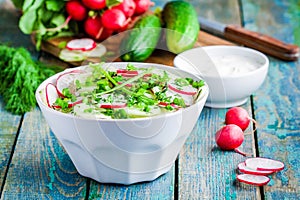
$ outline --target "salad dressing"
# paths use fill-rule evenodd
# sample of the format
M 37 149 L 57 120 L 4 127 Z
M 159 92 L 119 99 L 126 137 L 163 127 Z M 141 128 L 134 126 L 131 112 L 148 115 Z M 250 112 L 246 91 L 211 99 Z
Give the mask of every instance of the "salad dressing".
M 213 76 L 230 76 L 246 74 L 247 73 L 253 71 L 257 69 L 257 65 L 258 66 L 262 65 L 258 63 L 258 61 L 245 56 L 235 55 L 216 55 L 210 57 L 212 62 L 215 65 L 212 67 L 206 68 L 202 70 L 202 73 L 205 74 Z

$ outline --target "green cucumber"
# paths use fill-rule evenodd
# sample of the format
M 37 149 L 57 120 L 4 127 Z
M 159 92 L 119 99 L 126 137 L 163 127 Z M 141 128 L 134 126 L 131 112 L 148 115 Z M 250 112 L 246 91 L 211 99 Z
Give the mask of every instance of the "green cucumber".
M 196 10 L 194 8 L 190 3 L 183 1 L 170 1 L 164 6 L 162 14 L 162 18 L 165 23 L 166 29 L 166 42 L 168 50 L 176 54 L 180 53 L 184 51 L 192 48 L 197 40 L 200 27 Z
M 150 56 L 154 50 L 159 40 L 161 32 L 161 22 L 160 18 L 155 15 L 146 15 L 139 19 L 136 23 L 133 28 L 127 32 L 126 36 L 122 39 L 120 47 L 120 52 L 121 56 L 120 57 L 122 61 L 134 61 L 138 62 L 146 60 Z

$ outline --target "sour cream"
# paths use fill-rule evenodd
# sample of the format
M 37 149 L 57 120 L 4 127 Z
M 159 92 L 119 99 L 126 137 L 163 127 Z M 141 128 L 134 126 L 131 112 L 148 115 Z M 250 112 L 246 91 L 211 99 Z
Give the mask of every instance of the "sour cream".
M 261 64 L 258 63 L 258 61 L 245 56 L 237 55 L 212 55 L 214 56 L 210 56 L 211 62 L 211 64 L 201 69 L 201 73 L 212 76 L 230 76 L 246 74 L 247 73 L 256 70 Z

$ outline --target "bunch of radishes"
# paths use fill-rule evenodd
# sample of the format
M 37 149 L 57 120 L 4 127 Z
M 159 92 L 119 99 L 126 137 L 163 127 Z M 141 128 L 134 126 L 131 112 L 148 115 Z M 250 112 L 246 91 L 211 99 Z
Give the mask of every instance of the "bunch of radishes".
M 246 130 L 252 120 L 255 124 L 257 122 L 250 117 L 246 110 L 241 107 L 234 107 L 229 109 L 226 113 L 225 120 L 225 126 L 224 126 L 216 132 L 215 139 L 218 146 L 223 150 L 234 150 L 242 155 L 246 156 L 247 154 L 237 149 L 243 143 L 244 139 L 244 130 Z M 284 168 L 284 164 L 279 161 L 267 158 L 254 157 L 256 158 L 249 158 L 242 162 L 238 164 L 238 169 L 242 174 L 237 175 L 237 179 L 241 182 L 258 186 L 261 186 L 266 184 L 270 181 L 270 177 L 265 176 L 281 170 Z
M 154 3 L 149 0 L 89 0 L 70 0 L 66 2 L 65 7 L 70 19 L 83 23 L 84 32 L 92 38 L 96 40 L 103 40 L 107 38 L 115 32 L 118 32 L 126 30 L 129 24 L 133 19 L 133 18 L 146 12 Z

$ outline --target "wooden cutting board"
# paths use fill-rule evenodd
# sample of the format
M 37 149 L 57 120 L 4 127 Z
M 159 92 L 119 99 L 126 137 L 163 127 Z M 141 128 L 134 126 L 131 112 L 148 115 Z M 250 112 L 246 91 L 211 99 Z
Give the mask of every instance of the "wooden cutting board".
M 100 58 L 89 58 L 82 62 L 70 62 L 69 64 L 76 66 L 84 65 L 90 62 L 100 62 L 104 61 L 107 62 L 122 61 L 117 57 L 120 41 L 122 40 L 122 36 L 118 37 L 113 36 L 101 43 L 107 48 L 108 53 L 104 56 Z M 235 45 L 235 44 L 207 33 L 203 31 L 199 31 L 198 39 L 194 47 L 197 47 L 213 45 Z M 148 59 L 143 62 L 150 63 L 156 63 L 168 65 L 173 67 L 173 60 L 176 55 L 170 52 L 164 50 L 156 49 Z M 61 50 L 58 46 L 62 42 L 68 41 L 72 39 L 71 37 L 63 37 L 59 38 L 54 38 L 43 42 L 41 46 L 41 50 L 49 53 L 57 57 L 58 57 Z M 165 49 L 167 48 L 162 48 Z

